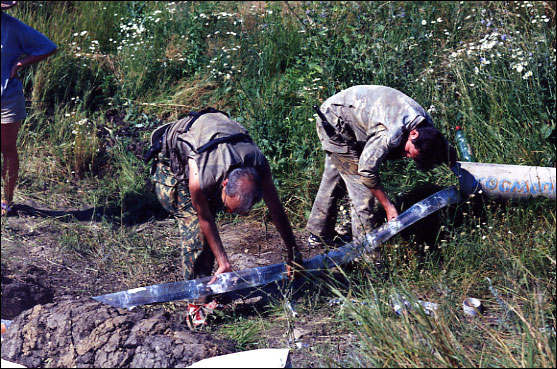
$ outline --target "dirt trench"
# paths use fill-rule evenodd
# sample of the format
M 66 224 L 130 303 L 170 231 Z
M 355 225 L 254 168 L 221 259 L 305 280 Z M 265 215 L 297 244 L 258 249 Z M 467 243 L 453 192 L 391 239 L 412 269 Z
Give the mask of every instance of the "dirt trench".
M 181 315 L 164 311 L 138 308 L 131 311 L 116 309 L 92 300 L 90 296 L 126 289 L 117 276 L 95 275 L 86 269 L 87 260 L 74 260 L 58 252 L 57 243 L 58 232 L 50 226 L 36 227 L 43 219 L 20 214 L 9 219 L 9 232 L 2 236 L 2 247 L 8 249 L 13 255 L 2 260 L 2 319 L 15 319 L 3 337 L 1 358 L 30 367 L 184 367 L 202 359 L 237 351 L 235 342 L 216 338 L 209 333 L 189 331 Z M 283 242 L 275 229 L 255 221 L 238 224 L 225 224 L 218 228 L 235 270 L 281 262 L 285 254 Z M 293 362 L 316 365 L 319 355 L 304 349 L 293 352 Z M 308 250 L 305 241 L 308 232 L 298 230 L 296 237 L 305 259 L 325 250 Z M 278 347 L 286 345 L 281 325 L 276 332 L 267 332 L 267 344 Z M 298 321 L 296 325 L 314 331 L 312 316 L 309 322 Z M 162 228 L 174 229 L 174 222 L 160 221 Z M 437 227 L 441 223 L 436 219 L 422 220 Z M 407 229 L 421 241 L 427 241 L 412 229 Z M 307 337 L 325 337 L 322 332 Z M 25 243 L 14 243 L 18 238 L 25 239 Z M 331 311 L 325 311 L 322 317 L 328 317 Z M 325 325 L 329 331 L 331 322 L 327 320 Z M 410 199 L 405 203 L 412 204 L 418 200 Z M 84 293 L 85 286 L 93 290 Z
M 42 305 L 37 305 L 17 316 L 3 336 L 2 349 L 2 358 L 29 367 L 43 367 L 47 368 L 64 367 L 123 367 L 185 367 L 205 358 L 234 352 L 235 344 L 231 341 L 216 338 L 204 332 L 192 332 L 175 316 L 163 311 L 149 313 L 143 310 L 130 311 L 111 307 L 87 298 L 81 298 Z
M 54 294 L 52 289 L 44 285 L 41 281 L 45 279 L 46 272 L 37 268 L 28 268 L 24 275 L 7 277 L 7 268 L 2 267 L 1 294 L 1 313 L 2 319 L 11 320 L 25 310 L 29 309 L 38 304 L 45 304 L 53 302 Z
M 184 309 L 167 313 L 163 307 L 137 308 L 131 311 L 116 309 L 92 300 L 90 296 L 126 289 L 120 279 L 106 275 L 96 276 L 86 268 L 87 260 L 75 260 L 58 251 L 57 242 L 58 232 L 51 226 L 37 228 L 43 217 L 33 217 L 24 213 L 16 217 L 10 217 L 6 234 L 2 233 L 2 248 L 8 251 L 2 261 L 2 319 L 13 320 L 6 333 L 2 335 L 2 358 L 29 367 L 184 367 L 206 358 L 239 351 L 234 341 L 217 338 L 209 332 L 190 331 L 184 319 Z M 220 229 L 223 240 L 229 247 L 231 262 L 236 270 L 283 261 L 285 252 L 279 235 L 272 226 L 267 233 L 264 225 L 255 222 L 241 227 L 231 224 L 223 225 Z M 175 224 L 167 220 L 165 227 L 174 231 Z M 82 272 L 77 274 L 70 270 Z

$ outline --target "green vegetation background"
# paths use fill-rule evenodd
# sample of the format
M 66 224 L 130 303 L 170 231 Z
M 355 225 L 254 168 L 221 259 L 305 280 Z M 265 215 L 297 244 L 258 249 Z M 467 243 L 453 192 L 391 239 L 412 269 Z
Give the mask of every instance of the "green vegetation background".
M 304 225 L 319 183 L 323 160 L 315 129 L 312 107 L 344 88 L 359 84 L 387 85 L 405 92 L 430 112 L 437 127 L 454 143 L 454 126 L 462 125 L 478 161 L 483 162 L 554 167 L 555 163 L 555 109 L 556 87 L 555 2 L 68 2 L 22 2 L 7 12 L 45 34 L 60 46 L 58 54 L 22 73 L 29 110 L 19 138 L 22 155 L 22 170 L 16 198 L 34 197 L 51 206 L 86 204 L 119 208 L 122 217 L 157 204 L 148 181 L 148 166 L 141 161 L 152 128 L 209 105 L 224 110 L 247 128 L 268 159 L 290 219 L 297 228 Z M 439 251 L 422 260 L 401 240 L 395 240 L 387 251 L 391 280 L 381 283 L 357 283 L 366 287 L 350 292 L 364 299 L 374 296 L 385 303 L 393 288 L 406 288 L 431 299 L 441 284 L 454 292 L 446 305 L 448 314 L 457 314 L 459 299 L 469 294 L 495 302 L 484 277 L 490 277 L 516 311 L 503 328 L 465 324 L 460 320 L 430 320 L 421 314 L 416 321 L 384 318 L 385 311 L 353 307 L 345 322 L 362 334 L 361 353 L 343 365 L 454 366 L 555 366 L 555 335 L 543 333 L 555 328 L 555 201 L 539 200 L 507 207 L 483 205 L 488 217 L 482 219 L 472 216 L 454 230 L 447 219 L 448 232 Z M 420 174 L 412 163 L 396 162 L 385 165 L 382 175 L 390 195 L 404 192 L 419 184 L 432 183 L 444 186 L 455 182 L 447 167 Z M 397 332 L 400 341 L 385 339 Z

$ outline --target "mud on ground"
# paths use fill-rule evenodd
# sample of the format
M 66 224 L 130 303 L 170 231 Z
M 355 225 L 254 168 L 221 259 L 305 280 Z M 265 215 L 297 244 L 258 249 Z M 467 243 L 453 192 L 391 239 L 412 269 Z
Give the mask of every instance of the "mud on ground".
M 117 309 L 96 302 L 89 297 L 146 285 L 180 280 L 178 252 L 165 253 L 158 262 L 157 251 L 169 245 L 178 245 L 179 236 L 174 220 L 165 218 L 134 225 L 127 229 L 137 242 L 160 242 L 160 247 L 150 250 L 152 261 L 144 265 L 137 257 L 130 258 L 127 272 L 101 262 L 104 255 L 76 252 L 64 245 L 72 231 L 78 232 L 77 246 L 96 234 L 101 238 L 108 234 L 107 225 L 87 216 L 88 212 L 77 209 L 49 210 L 29 200 L 15 208 L 14 214 L 2 220 L 2 319 L 14 319 L 2 342 L 2 358 L 32 367 L 172 367 L 185 366 L 207 357 L 245 350 L 245 347 L 222 334 L 219 325 L 232 322 L 230 315 L 269 320 L 267 328 L 254 333 L 252 348 L 291 348 L 292 365 L 297 366 L 323 366 L 322 353 L 327 350 L 329 356 L 340 358 L 350 341 L 348 332 L 337 332 L 331 335 L 333 323 L 328 309 L 306 313 L 300 307 L 298 317 L 264 315 L 269 306 L 247 301 L 236 301 L 222 308 L 220 318 L 209 320 L 209 326 L 193 332 L 188 329 L 185 320 L 185 302 L 138 307 L 132 311 Z M 219 224 L 220 236 L 235 270 L 281 262 L 287 254 L 282 241 L 273 224 L 249 219 Z M 305 259 L 325 250 L 304 250 L 307 234 L 301 229 L 295 233 Z M 110 255 L 109 245 L 104 245 L 102 250 Z
M 216 338 L 204 332 L 191 332 L 173 318 L 171 314 L 162 311 L 155 314 L 148 314 L 142 309 L 132 312 L 121 309 L 116 309 L 88 298 L 78 298 L 37 306 L 18 315 L 5 335 L 2 345 L 2 357 L 8 360 L 15 361 L 29 367 L 103 367 L 107 368 L 128 367 L 185 367 L 204 358 L 233 352 L 235 345 L 232 341 Z

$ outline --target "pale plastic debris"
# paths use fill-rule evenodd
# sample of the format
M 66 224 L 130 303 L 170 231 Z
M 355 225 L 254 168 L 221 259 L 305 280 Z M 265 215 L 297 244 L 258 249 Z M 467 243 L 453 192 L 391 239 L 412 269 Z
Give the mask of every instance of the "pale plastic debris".
M 298 315 L 298 314 L 295 310 L 290 301 L 287 301 L 285 305 L 288 310 L 292 315 L 293 317 L 297 317 Z
M 11 320 L 7 320 L 1 319 L 1 334 L 0 341 L 3 341 L 4 338 L 3 337 L 7 330 L 11 324 L 12 322 Z M 3 366 L 2 367 L 3 369 Z
M 3 368 L 26 368 L 26 367 L 19 364 L 2 359 L 1 360 L 0 367 Z
M 464 300 L 462 306 L 465 314 L 472 317 L 477 315 L 478 312 L 481 312 L 482 308 L 482 305 L 480 300 L 475 298 L 469 297 Z
M 256 349 L 258 350 L 253 350 L 218 356 L 205 359 L 188 366 L 188 368 L 285 368 L 288 363 L 289 365 L 289 349 Z
M 431 315 L 435 316 L 436 313 L 439 307 L 438 303 L 428 302 L 430 301 L 417 300 L 413 303 L 409 301 L 404 297 L 398 294 L 393 294 L 391 297 L 393 309 L 397 315 L 403 314 L 405 309 L 410 310 L 417 307 L 417 305 L 421 305 L 421 306 L 424 311 L 426 315 Z
M 398 294 L 393 294 L 391 297 L 393 309 L 397 315 L 401 315 L 404 311 L 403 304 L 405 309 L 412 309 L 413 307 L 417 307 L 418 304 L 421 305 L 426 315 L 435 314 L 439 307 L 437 303 L 426 301 L 420 300 L 416 300 L 413 305 L 407 300 L 403 297 Z M 378 304 L 376 300 L 374 303 L 372 303 L 365 301 L 359 301 L 355 299 L 350 299 L 351 303 L 356 304 L 365 305 L 369 306 L 373 308 L 378 308 Z M 338 305 L 342 305 L 343 308 L 347 301 L 347 299 L 334 298 L 329 300 L 329 306 Z

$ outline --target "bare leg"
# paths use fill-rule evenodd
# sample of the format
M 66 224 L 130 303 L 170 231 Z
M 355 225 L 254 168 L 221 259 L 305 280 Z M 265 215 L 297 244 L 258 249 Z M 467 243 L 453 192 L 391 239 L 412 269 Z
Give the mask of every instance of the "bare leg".
M 17 148 L 17 137 L 22 121 L 14 123 L 4 124 L 1 125 L 1 152 L 3 156 L 2 175 L 2 179 L 4 183 L 4 197 L 3 202 L 10 204 L 13 199 L 14 192 L 18 177 L 19 165 L 19 158 Z

